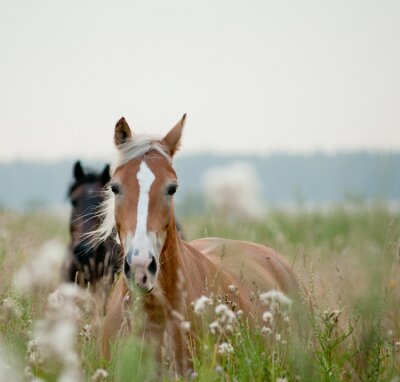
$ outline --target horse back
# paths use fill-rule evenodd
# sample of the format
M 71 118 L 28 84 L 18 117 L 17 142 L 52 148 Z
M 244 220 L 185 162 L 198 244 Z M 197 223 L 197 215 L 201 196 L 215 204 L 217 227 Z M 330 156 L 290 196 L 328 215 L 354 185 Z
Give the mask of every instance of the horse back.
M 268 247 L 250 242 L 217 238 L 204 238 L 192 241 L 189 244 L 200 252 L 219 269 L 225 273 L 229 274 L 235 281 L 237 286 L 241 286 L 248 290 L 264 292 L 273 289 L 280 290 L 286 294 L 291 295 L 297 295 L 298 288 L 296 276 L 287 260 L 277 252 Z

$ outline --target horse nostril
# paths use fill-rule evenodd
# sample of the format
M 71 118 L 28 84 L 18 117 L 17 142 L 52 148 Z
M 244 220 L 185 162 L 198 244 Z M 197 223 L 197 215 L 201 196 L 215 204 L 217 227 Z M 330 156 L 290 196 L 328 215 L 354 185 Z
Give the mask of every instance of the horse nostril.
M 124 267 L 124 271 L 125 275 L 127 278 L 131 278 L 132 273 L 129 265 L 125 256 Z
M 147 275 L 144 275 L 143 278 L 143 285 L 146 284 L 147 279 Z
M 148 269 L 151 274 L 155 275 L 157 271 L 157 264 L 154 256 L 152 256 L 152 260 L 150 264 L 149 265 Z

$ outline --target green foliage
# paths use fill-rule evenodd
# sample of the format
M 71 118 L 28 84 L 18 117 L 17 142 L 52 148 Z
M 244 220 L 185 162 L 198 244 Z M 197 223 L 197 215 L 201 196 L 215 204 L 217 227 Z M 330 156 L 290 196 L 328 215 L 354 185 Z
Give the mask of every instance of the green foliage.
M 203 329 L 192 351 L 193 367 L 188 379 L 198 381 L 276 381 L 281 378 L 290 381 L 392 381 L 400 375 L 400 215 L 379 204 L 368 206 L 361 202 L 352 208 L 338 206 L 326 211 L 310 211 L 300 208 L 292 213 L 276 210 L 270 211 L 262 222 L 211 215 L 186 216 L 181 222 L 188 240 L 204 236 L 219 236 L 258 242 L 269 245 L 288 257 L 302 282 L 301 303 L 293 307 L 289 323 L 266 330 L 260 317 L 256 326 L 251 325 L 244 319 L 240 319 L 231 335 L 212 333 L 209 328 L 215 306 L 209 308 L 209 315 L 203 318 Z M 18 295 L 13 286 L 12 279 L 19 266 L 27 260 L 44 241 L 56 237 L 67 243 L 67 225 L 53 216 L 39 213 L 19 214 L 0 212 L 0 342 L 8 357 L 18 358 L 21 375 L 25 362 L 26 344 L 37 319 L 43 317 L 46 294 L 32 297 Z M 135 336 L 124 338 L 116 343 L 111 362 L 104 360 L 99 352 L 101 315 L 93 320 L 89 318 L 83 323 L 93 325 L 93 333 L 87 336 L 81 335 L 78 340 L 78 352 L 85 379 L 89 381 L 99 367 L 108 371 L 107 381 L 171 381 L 176 379 L 168 366 L 159 368 L 152 349 L 143 338 Z M 53 368 L 38 368 L 36 376 L 53 381 L 57 374 Z M 220 346 L 223 342 L 232 346 L 233 352 L 220 353 Z M 6 309 L 3 299 L 11 299 L 15 304 Z
M 126 340 L 122 340 L 118 345 L 118 349 L 114 349 L 114 355 L 110 369 L 112 370 L 111 375 L 116 382 L 130 382 L 143 381 L 143 382 L 155 380 L 156 372 L 155 362 L 153 353 L 149 347 L 135 337 L 131 337 Z

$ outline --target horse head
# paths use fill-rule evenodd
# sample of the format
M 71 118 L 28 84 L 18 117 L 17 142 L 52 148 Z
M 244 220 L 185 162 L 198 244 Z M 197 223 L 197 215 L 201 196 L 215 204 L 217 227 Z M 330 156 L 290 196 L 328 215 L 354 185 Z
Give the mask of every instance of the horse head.
M 103 226 L 103 235 L 107 236 L 115 226 L 124 254 L 124 274 L 129 285 L 134 285 L 143 291 L 150 292 L 156 284 L 162 262 L 160 256 L 170 234 L 177 234 L 174 215 L 174 195 L 178 187 L 177 177 L 172 165 L 172 159 L 179 146 L 181 136 L 185 121 L 185 114 L 180 121 L 161 139 L 140 136 L 136 137 L 132 132 L 124 118 L 118 121 L 115 128 L 114 141 L 119 153 L 119 159 L 113 169 L 110 185 L 111 194 L 105 204 L 108 216 Z
M 74 257 L 74 263 L 82 272 L 85 265 L 89 268 L 90 272 L 96 264 L 96 252 L 99 246 L 94 246 L 87 234 L 99 228 L 101 220 L 96 212 L 104 199 L 104 187 L 110 181 L 109 165 L 105 166 L 101 173 L 97 173 L 92 171 L 85 171 L 79 160 L 73 166 L 74 181 L 70 187 L 68 195 L 72 208 L 70 222 L 71 247 Z

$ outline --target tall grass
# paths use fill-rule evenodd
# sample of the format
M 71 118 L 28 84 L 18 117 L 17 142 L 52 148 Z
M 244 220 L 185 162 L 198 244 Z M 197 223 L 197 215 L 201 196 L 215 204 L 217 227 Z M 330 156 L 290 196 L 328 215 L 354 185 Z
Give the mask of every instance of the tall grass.
M 192 350 L 193 366 L 188 378 L 199 381 L 275 381 L 279 380 L 326 381 L 400 381 L 400 213 L 391 211 L 383 204 L 348 209 L 340 205 L 329 211 L 308 211 L 300 209 L 296 212 L 272 211 L 261 221 L 257 222 L 212 215 L 191 216 L 181 221 L 188 240 L 204 236 L 219 236 L 257 242 L 268 245 L 288 257 L 299 277 L 302 287 L 301 303 L 293 306 L 289 316 L 274 310 L 274 322 L 267 322 L 260 317 L 254 327 L 243 317 L 237 317 L 231 330 L 224 332 L 211 330 L 209 325 L 219 319 L 214 308 L 221 302 L 215 301 L 202 318 L 204 329 L 199 335 Z M 40 356 L 27 349 L 40 320 L 48 319 L 49 311 L 48 295 L 57 285 L 24 293 L 15 289 L 13 279 L 18 269 L 32 259 L 44 242 L 56 238 L 67 246 L 68 234 L 67 224 L 48 214 L 21 214 L 3 211 L 0 215 L 0 376 L 10 376 L 10 369 L 18 378 L 25 373 L 25 380 L 32 380 L 36 376 L 49 381 L 68 378 L 57 361 L 34 359 Z M 99 350 L 99 336 L 103 316 L 94 308 L 81 311 L 77 324 L 75 350 L 79 358 L 81 373 L 77 378 L 88 380 L 135 381 L 177 380 L 167 353 L 160 368 L 154 358 L 154 350 L 141 336 L 126 336 L 117 344 L 111 361 L 103 360 Z M 98 369 L 103 369 L 109 374 L 106 378 Z M 100 304 L 93 295 L 93 305 Z M 141 312 L 135 311 L 135 320 Z

